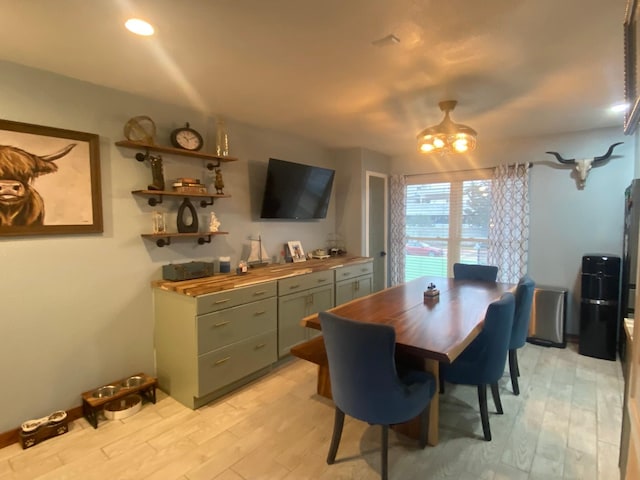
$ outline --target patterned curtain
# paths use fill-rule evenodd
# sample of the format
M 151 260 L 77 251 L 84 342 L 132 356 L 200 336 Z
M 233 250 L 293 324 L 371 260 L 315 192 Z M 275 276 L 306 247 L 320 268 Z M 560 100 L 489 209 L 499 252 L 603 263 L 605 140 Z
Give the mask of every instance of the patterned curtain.
M 526 273 L 528 258 L 529 219 L 529 203 L 528 192 L 529 174 L 528 169 L 530 164 L 517 164 L 513 165 L 502 165 L 495 168 L 491 191 L 492 199 L 489 234 L 488 263 L 499 267 L 498 282 L 516 283 Z
M 390 178 L 390 192 L 389 251 L 389 269 L 390 273 L 389 278 L 391 286 L 404 283 L 405 275 L 405 256 L 406 234 L 406 183 L 404 175 L 392 175 Z

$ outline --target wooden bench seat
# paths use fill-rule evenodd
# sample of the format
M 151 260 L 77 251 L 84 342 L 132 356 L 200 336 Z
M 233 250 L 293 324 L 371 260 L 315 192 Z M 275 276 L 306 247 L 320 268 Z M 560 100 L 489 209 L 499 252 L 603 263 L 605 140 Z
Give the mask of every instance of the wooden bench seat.
M 331 387 L 329 374 L 327 354 L 325 348 L 324 340 L 322 336 L 318 336 L 306 342 L 296 345 L 290 349 L 291 354 L 297 357 L 318 365 L 317 392 L 318 394 L 327 398 L 332 399 Z

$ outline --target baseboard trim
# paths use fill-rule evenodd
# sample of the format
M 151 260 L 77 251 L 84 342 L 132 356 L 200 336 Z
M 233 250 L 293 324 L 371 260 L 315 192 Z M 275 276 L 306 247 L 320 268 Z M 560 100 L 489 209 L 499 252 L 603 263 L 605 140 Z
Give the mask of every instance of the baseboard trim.
M 12 430 L 5 432 L 0 433 L 0 448 L 6 447 L 14 443 L 18 443 L 19 439 L 20 427 Z M 78 406 L 66 411 L 67 417 L 70 422 L 82 417 L 83 415 L 81 406 Z

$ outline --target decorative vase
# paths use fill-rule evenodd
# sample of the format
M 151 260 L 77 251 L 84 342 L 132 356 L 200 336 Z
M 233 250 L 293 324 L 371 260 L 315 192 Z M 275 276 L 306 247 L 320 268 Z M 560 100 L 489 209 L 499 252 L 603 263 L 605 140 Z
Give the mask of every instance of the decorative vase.
M 163 212 L 155 211 L 152 214 L 152 230 L 154 234 L 162 234 L 166 232 L 166 226 L 165 215 Z
M 194 233 L 198 232 L 198 220 L 197 213 L 195 208 L 188 198 L 185 198 L 179 208 L 177 215 L 177 228 L 179 233 Z
M 216 141 L 216 156 L 229 156 L 228 134 L 227 136 L 226 126 L 223 120 L 217 120 Z

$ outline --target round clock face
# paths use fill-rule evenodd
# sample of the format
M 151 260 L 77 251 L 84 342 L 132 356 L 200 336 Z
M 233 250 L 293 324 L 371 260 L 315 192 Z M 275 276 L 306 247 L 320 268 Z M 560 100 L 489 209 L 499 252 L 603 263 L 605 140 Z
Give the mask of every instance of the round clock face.
M 187 127 L 179 128 L 175 130 L 171 133 L 171 142 L 174 147 L 194 151 L 201 149 L 203 145 L 203 140 L 201 135 L 197 131 L 190 128 L 187 123 Z

